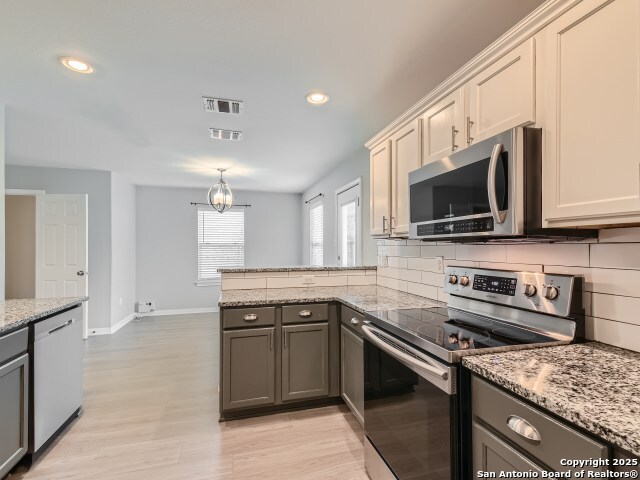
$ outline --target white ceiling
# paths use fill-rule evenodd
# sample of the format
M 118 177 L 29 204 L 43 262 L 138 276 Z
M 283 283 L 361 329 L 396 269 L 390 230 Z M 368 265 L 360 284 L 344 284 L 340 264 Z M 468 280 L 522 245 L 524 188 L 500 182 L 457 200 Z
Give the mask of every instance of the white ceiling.
M 122 172 L 137 184 L 205 187 L 211 183 L 216 167 L 230 167 L 228 178 L 235 188 L 277 191 L 301 192 L 334 165 L 352 156 L 373 135 L 543 1 L 539 0 L 55 0 L 0 1 L 0 102 L 7 105 L 7 164 L 101 169 Z M 245 112 L 239 117 L 204 112 L 201 99 L 203 95 L 245 100 Z M 64 54 L 88 59 L 96 69 L 92 75 L 80 75 L 64 69 L 56 60 Z M 242 129 L 245 137 L 238 143 L 208 139 L 208 127 Z M 307 105 L 305 95 L 316 88 L 328 92 L 332 101 L 321 107 Z

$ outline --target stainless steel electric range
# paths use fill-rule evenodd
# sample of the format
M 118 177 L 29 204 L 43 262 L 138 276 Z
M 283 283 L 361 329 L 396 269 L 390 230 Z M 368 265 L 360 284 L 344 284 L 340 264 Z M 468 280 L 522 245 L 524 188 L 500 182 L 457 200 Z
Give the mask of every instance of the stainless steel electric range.
M 444 290 L 450 295 L 447 305 L 430 308 L 389 310 L 367 312 L 364 331 L 365 459 L 368 474 L 374 480 L 397 478 L 401 480 L 464 479 L 470 475 L 465 445 L 468 441 L 466 415 L 465 384 L 460 379 L 460 360 L 467 355 L 569 343 L 582 336 L 583 319 L 581 279 L 574 276 L 458 267 L 447 267 Z

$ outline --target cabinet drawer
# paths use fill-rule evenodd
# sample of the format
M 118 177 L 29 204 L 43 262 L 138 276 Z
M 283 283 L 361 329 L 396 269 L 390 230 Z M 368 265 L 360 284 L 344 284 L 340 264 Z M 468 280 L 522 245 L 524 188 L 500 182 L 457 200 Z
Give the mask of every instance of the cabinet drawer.
M 283 306 L 282 309 L 282 323 L 285 324 L 310 322 L 327 321 L 329 316 L 328 311 L 328 304 L 306 304 Z
M 223 312 L 223 328 L 255 327 L 256 326 L 269 326 L 275 324 L 275 307 L 261 307 L 259 308 L 225 309 Z
M 364 319 L 364 315 L 346 306 L 342 305 L 341 308 L 341 323 L 345 325 L 355 331 L 362 337 L 362 326 Z
M 24 327 L 24 329 L 11 333 L 0 338 L 0 364 L 26 351 L 28 342 L 28 329 Z
M 560 459 L 609 458 L 608 446 L 594 440 L 571 428 L 478 378 L 474 376 L 472 380 L 472 405 L 473 415 L 481 420 L 537 459 L 555 470 L 567 470 L 566 466 L 560 466 Z M 539 440 L 530 439 L 516 432 L 512 428 L 525 425 L 525 421 L 538 432 Z M 604 467 L 595 470 L 604 471 Z M 508 426 L 511 420 L 512 427 Z

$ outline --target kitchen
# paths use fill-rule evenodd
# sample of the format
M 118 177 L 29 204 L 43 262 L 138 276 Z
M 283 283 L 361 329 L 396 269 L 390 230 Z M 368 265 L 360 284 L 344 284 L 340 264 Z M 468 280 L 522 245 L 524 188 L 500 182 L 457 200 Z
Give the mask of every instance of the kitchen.
M 2 54 L 13 68 L 0 83 L 3 170 L 5 300 L 0 324 L 1 474 L 17 478 L 455 478 L 530 478 L 637 477 L 640 452 L 638 385 L 640 196 L 635 155 L 640 146 L 640 4 L 632 0 L 467 1 L 407 1 L 396 18 L 358 2 L 335 6 L 342 14 L 328 20 L 309 4 L 235 5 L 230 2 L 203 2 L 179 12 L 170 1 L 155 6 L 83 5 L 70 0 L 38 11 L 35 1 L 7 9 Z M 367 42 L 346 27 L 359 19 L 379 34 Z M 134 49 L 106 39 L 117 24 Z M 205 14 L 226 20 L 218 33 L 205 28 Z M 224 45 L 235 42 L 242 57 L 227 48 L 209 52 L 212 38 Z

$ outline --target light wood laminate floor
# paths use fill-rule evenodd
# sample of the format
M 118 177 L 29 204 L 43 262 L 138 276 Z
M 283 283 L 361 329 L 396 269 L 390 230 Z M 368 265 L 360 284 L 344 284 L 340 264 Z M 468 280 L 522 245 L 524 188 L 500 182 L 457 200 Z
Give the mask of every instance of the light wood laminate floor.
M 27 472 L 22 467 L 10 479 L 41 480 L 74 479 L 140 480 L 269 479 L 364 479 L 362 429 L 345 406 L 333 406 L 222 423 L 218 423 L 218 351 L 219 339 L 217 314 L 150 317 L 132 322 L 114 335 L 90 337 L 86 342 L 84 415 L 75 420 Z

